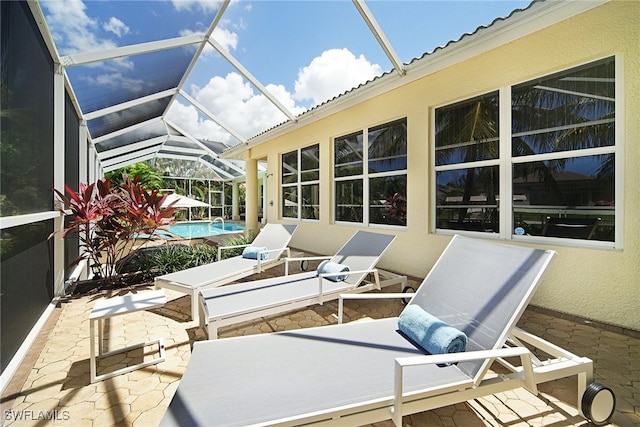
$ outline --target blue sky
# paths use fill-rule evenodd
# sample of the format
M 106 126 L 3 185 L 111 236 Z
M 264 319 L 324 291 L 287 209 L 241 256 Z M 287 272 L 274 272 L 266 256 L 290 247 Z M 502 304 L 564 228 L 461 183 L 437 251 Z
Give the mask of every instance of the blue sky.
M 318 1 L 237 1 L 231 3 L 213 36 L 293 113 L 298 114 L 391 69 L 391 64 L 350 0 Z M 48 0 L 41 3 L 61 55 L 127 45 L 206 31 L 215 15 L 219 2 L 208 0 L 150 0 L 144 1 Z M 527 7 L 529 1 L 498 0 L 394 1 L 370 0 L 367 5 L 403 62 L 408 62 L 483 25 L 489 25 L 496 17 L 505 17 L 514 9 Z M 205 50 L 183 89 L 247 138 L 285 120 L 285 116 L 272 105 L 229 64 L 211 48 Z M 183 100 L 172 108 L 170 117 L 196 137 L 234 143 L 230 135 Z M 82 72 L 93 77 L 84 79 L 86 84 L 115 84 L 133 87 L 144 84 L 144 78 L 126 79 L 125 74 L 139 66 L 139 62 L 131 58 L 85 68 Z

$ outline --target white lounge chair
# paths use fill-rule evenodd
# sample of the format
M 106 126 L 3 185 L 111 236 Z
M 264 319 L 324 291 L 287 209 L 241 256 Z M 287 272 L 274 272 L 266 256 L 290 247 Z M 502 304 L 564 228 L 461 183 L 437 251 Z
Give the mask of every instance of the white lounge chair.
M 332 262 L 349 267 L 350 271 L 319 275 L 315 271 L 231 285 L 220 288 L 204 290 L 200 292 L 201 309 L 200 314 L 201 326 L 208 324 L 209 339 L 216 339 L 219 327 L 293 310 L 337 299 L 340 293 L 353 292 L 360 293 L 394 284 L 406 285 L 406 277 L 384 272 L 382 281 L 379 270 L 375 268 L 379 260 L 395 238 L 395 235 L 357 231 L 334 256 L 295 258 L 285 259 L 285 270 L 288 274 L 288 263 L 294 261 L 327 259 Z M 346 276 L 344 280 L 334 281 L 329 279 L 338 275 Z M 364 282 L 368 274 L 373 276 L 373 282 Z
M 219 261 L 212 263 L 156 277 L 154 281 L 155 288 L 165 288 L 188 294 L 191 298 L 191 310 L 192 320 L 197 319 L 198 307 L 198 292 L 203 289 L 220 286 L 250 275 L 261 272 L 267 269 L 283 263 L 285 256 L 291 257 L 291 253 L 288 245 L 298 225 L 266 224 L 258 234 L 250 245 L 219 246 L 218 251 L 218 257 Z M 263 260 L 261 255 L 256 259 L 246 258 L 241 255 L 226 259 L 220 261 L 222 250 L 242 247 L 267 248 L 263 253 L 268 254 L 268 258 Z
M 553 252 L 532 249 L 455 236 L 413 297 L 409 306 L 417 305 L 465 333 L 468 338 L 466 352 L 432 355 L 427 355 L 398 332 L 398 318 L 376 320 L 195 343 L 190 360 L 174 396 L 160 424 L 164 426 L 327 425 L 363 425 L 389 419 L 400 427 L 402 416 L 522 387 L 536 393 L 536 384 L 562 377 L 578 375 L 578 396 L 582 401 L 582 411 L 596 422 L 606 422 L 613 410 L 614 397 L 608 388 L 592 384 L 592 362 L 516 329 L 515 324 L 527 305 L 543 273 L 553 256 Z M 556 358 L 541 362 L 518 342 L 525 340 Z M 495 376 L 487 370 L 495 359 L 512 372 Z M 437 364 L 458 362 L 441 368 Z M 520 363 L 514 364 L 512 357 L 519 358 Z

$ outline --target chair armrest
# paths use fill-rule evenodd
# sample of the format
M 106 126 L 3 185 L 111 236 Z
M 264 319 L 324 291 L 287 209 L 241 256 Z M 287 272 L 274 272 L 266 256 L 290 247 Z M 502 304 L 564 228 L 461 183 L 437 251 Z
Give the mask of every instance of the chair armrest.
M 327 260 L 332 258 L 332 256 L 319 256 L 297 257 L 292 257 L 288 256 L 284 258 L 285 262 L 285 275 L 288 275 L 289 269 L 289 263 L 292 262 L 299 261 L 304 262 L 302 261 L 319 260 Z
M 440 354 L 395 358 L 396 366 L 405 367 L 435 364 L 446 364 L 493 358 L 518 357 L 531 354 L 527 348 L 523 347 L 510 347 L 499 349 Z
M 279 252 L 286 251 L 288 255 L 289 253 L 290 255 L 290 248 L 288 247 L 283 247 L 285 248 L 280 248 L 267 250 L 259 251 L 258 255 L 256 258 L 257 273 L 261 273 L 262 271 L 261 265 L 262 261 L 267 261 L 268 261 L 268 257 L 266 260 L 262 260 L 261 258 L 262 254 L 267 254 L 273 252 Z
M 290 248 L 288 247 L 281 247 L 283 248 L 269 249 L 264 251 L 260 251 L 260 253 L 264 253 L 281 252 L 287 252 L 285 253 L 290 254 Z M 286 257 L 285 258 L 286 260 Z
M 251 246 L 251 244 L 243 244 L 239 245 L 235 245 L 219 246 L 218 247 L 219 250 L 224 249 L 229 249 L 245 247 Z
M 234 245 L 222 246 L 218 246 L 218 260 L 222 259 L 221 258 L 221 256 L 222 250 L 231 249 L 241 248 L 250 246 L 250 244 L 243 244 L 241 245 Z
M 358 299 L 362 300 L 367 299 L 393 299 L 406 298 L 412 294 L 402 293 L 378 293 L 376 294 L 340 294 L 339 297 L 341 299 Z
M 344 299 L 355 299 L 359 300 L 372 299 L 396 299 L 407 298 L 409 294 L 403 293 L 361 293 L 359 294 L 340 294 L 338 298 L 338 312 L 337 317 L 339 325 L 343 323 L 344 311 Z
M 514 357 L 520 357 L 523 369 L 523 386 L 533 394 L 537 394 L 537 387 L 534 376 L 533 367 L 531 361 L 531 353 L 526 347 L 510 347 L 500 349 L 464 352 L 421 356 L 396 358 L 394 372 L 394 401 L 392 413 L 392 419 L 395 425 L 399 427 L 402 426 L 403 372 L 405 367 L 435 364 L 442 364 L 462 362 L 475 360 Z
M 288 257 L 284 259 L 286 260 L 291 261 L 295 261 L 314 260 L 325 260 L 330 259 L 333 257 L 331 256 L 309 256 L 307 257 Z
M 375 269 L 368 269 L 366 270 L 342 271 L 343 272 L 327 273 L 320 274 L 317 276 L 322 277 L 344 276 L 348 276 L 354 274 L 372 273 L 377 276 L 379 270 Z
M 374 279 L 377 289 L 380 290 L 380 282 L 378 269 L 374 269 L 347 271 L 332 273 L 324 273 L 318 275 L 319 281 L 319 304 L 323 304 L 323 278 L 338 276 L 348 276 L 354 274 L 374 273 Z

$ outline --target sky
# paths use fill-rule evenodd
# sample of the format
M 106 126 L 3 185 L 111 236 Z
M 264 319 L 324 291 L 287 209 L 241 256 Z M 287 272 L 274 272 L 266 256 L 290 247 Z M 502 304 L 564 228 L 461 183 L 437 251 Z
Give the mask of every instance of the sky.
M 311 0 L 269 1 L 232 0 L 212 37 L 235 58 L 293 114 L 299 114 L 392 69 L 392 65 L 350 0 L 316 1 Z M 181 36 L 207 31 L 221 2 L 212 0 L 152 0 L 140 1 L 118 0 L 48 0 L 40 2 L 61 56 Z M 415 0 L 411 1 L 371 0 L 366 3 L 399 57 L 405 63 L 491 23 L 495 18 L 508 16 L 514 9 L 528 7 L 529 1 L 505 0 Z M 203 52 L 182 89 L 245 139 L 287 120 L 286 116 L 271 103 L 213 48 L 209 47 Z M 106 94 L 113 85 L 130 88 L 131 93 L 144 93 L 145 80 L 162 73 L 170 75 L 171 70 L 144 64 L 143 58 L 132 57 L 67 69 L 74 87 L 82 95 L 82 88 L 102 88 Z M 168 118 L 197 138 L 233 143 L 238 142 L 235 138 L 179 96 L 169 111 Z M 188 51 L 183 58 L 176 58 L 175 64 L 188 60 Z

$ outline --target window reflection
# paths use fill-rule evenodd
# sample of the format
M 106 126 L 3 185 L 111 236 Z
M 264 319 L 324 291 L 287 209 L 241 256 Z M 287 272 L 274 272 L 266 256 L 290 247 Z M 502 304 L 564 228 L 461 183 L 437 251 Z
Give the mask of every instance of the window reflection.
M 281 209 L 282 217 L 296 219 L 319 219 L 319 181 L 320 159 L 320 147 L 318 143 L 282 155 L 282 204 Z
M 513 206 L 515 226 L 520 228 L 522 234 L 613 241 L 615 226 L 615 199 L 613 165 L 616 157 L 612 154 L 607 155 L 557 159 L 552 161 L 534 162 L 514 165 L 513 180 L 514 194 L 523 196 L 522 202 Z
M 444 229 L 498 232 L 501 225 L 517 235 L 523 235 L 608 241 L 615 241 L 615 61 L 613 57 L 514 86 L 511 91 L 511 105 L 499 105 L 498 92 L 436 109 L 435 116 L 436 227 Z M 509 162 L 511 170 L 500 169 L 508 163 L 500 163 L 499 108 L 511 108 L 511 134 L 503 136 L 503 141 L 511 144 Z M 499 223 L 500 193 L 512 193 L 510 224 Z M 500 189 L 499 172 L 511 177 L 511 189 Z
M 336 221 L 361 222 L 363 221 L 363 183 L 361 179 L 357 180 L 336 181 L 336 208 L 335 217 Z
M 359 222 L 357 223 L 406 226 L 407 204 L 406 196 L 407 174 L 407 119 L 403 118 L 335 139 L 334 143 L 335 157 L 335 221 Z M 367 142 L 366 150 L 363 150 L 363 139 Z M 368 165 L 363 170 L 363 164 Z
M 437 186 L 437 202 L 436 215 L 438 228 L 491 232 L 499 232 L 498 211 L 498 203 L 499 197 L 497 193 L 499 182 L 499 170 L 497 166 L 491 167 L 462 169 L 437 172 L 436 176 Z

